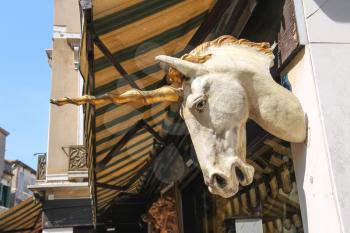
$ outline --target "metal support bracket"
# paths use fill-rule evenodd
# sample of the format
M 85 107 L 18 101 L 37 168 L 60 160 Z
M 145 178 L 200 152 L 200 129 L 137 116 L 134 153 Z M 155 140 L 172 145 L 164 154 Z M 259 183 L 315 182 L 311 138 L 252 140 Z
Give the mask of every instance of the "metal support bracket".
M 123 148 L 132 136 L 134 136 L 135 133 L 142 128 L 143 124 L 144 124 L 142 120 L 140 120 L 120 139 L 113 147 L 107 155 L 107 156 L 103 158 L 100 162 L 96 164 L 96 170 L 97 172 L 103 170 L 106 166 L 107 164 L 114 156 L 116 154 Z
M 162 138 L 160 136 L 147 122 L 142 119 L 137 122 L 118 142 L 110 151 L 100 162 L 96 164 L 96 170 L 97 172 L 103 170 L 106 166 L 109 161 L 114 157 L 114 155 L 119 153 L 119 152 L 126 144 L 134 134 L 142 128 L 143 128 L 153 135 L 154 138 L 164 147 L 166 144 L 165 140 Z
M 92 0 L 80 0 L 80 5 L 82 10 L 91 9 L 92 7 Z
M 125 78 L 132 87 L 136 89 L 140 89 L 136 83 L 132 80 L 129 78 L 129 74 L 126 71 L 120 64 L 121 63 L 117 62 L 113 55 L 106 46 L 101 40 L 95 32 L 93 29 L 91 33 L 92 34 L 95 45 L 97 46 L 107 59 L 117 71 L 121 75 Z

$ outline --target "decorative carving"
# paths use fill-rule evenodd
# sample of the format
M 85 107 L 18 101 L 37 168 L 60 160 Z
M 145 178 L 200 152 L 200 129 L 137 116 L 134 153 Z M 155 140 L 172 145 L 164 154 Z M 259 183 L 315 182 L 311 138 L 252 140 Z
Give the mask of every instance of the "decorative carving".
M 174 198 L 169 196 L 167 197 L 162 197 L 152 205 L 147 214 L 143 216 L 143 221 L 144 221 L 150 224 L 152 229 L 153 228 L 157 229 L 162 233 L 177 233 L 178 231 L 178 222 L 176 208 L 176 203 Z
M 46 178 L 46 154 L 41 154 L 39 155 L 38 156 L 37 173 L 37 180 L 45 180 Z
M 104 103 L 127 103 L 133 101 L 149 104 L 164 101 L 173 102 L 182 101 L 181 112 L 190 133 L 191 137 L 205 181 L 211 193 L 227 198 L 237 193 L 240 185 L 247 186 L 253 181 L 254 167 L 246 162 L 246 123 L 249 118 L 253 120 L 268 132 L 286 141 L 299 143 L 304 141 L 306 137 L 306 127 L 304 113 L 298 99 L 291 92 L 274 82 L 269 70 L 273 63 L 274 56 L 268 43 L 256 43 L 226 35 L 200 45 L 181 58 L 177 58 L 163 55 L 157 56 L 156 60 L 161 62 L 161 67 L 169 73 L 172 86 L 165 86 L 153 91 L 144 92 L 139 90 L 133 89 L 122 94 L 108 93 L 101 97 L 87 96 L 76 98 L 62 98 L 50 102 L 59 105 L 69 103 L 78 105 L 88 103 L 97 105 Z M 277 183 L 273 181 L 272 188 L 278 188 Z M 284 188 L 288 190 L 286 182 Z
M 78 146 L 70 146 L 69 149 L 69 170 L 72 171 L 76 171 L 85 170 L 87 169 L 86 156 L 86 150 L 84 146 L 76 145 Z
M 253 181 L 254 169 L 246 160 L 246 123 L 249 118 L 253 120 L 268 132 L 282 139 L 292 142 L 304 142 L 306 135 L 306 129 L 304 113 L 298 99 L 292 93 L 275 82 L 271 76 L 269 70 L 273 62 L 274 57 L 271 49 L 267 43 L 255 43 L 245 40 L 238 40 L 230 36 L 222 36 L 212 41 L 203 43 L 181 58 L 169 57 L 162 54 L 155 59 L 161 62 L 161 67 L 168 71 L 169 77 L 176 85 L 181 85 L 183 89 L 181 110 L 183 118 L 188 128 L 195 149 L 198 156 L 198 161 L 202 170 L 205 182 L 209 187 L 210 192 L 226 198 L 230 197 L 237 193 L 240 185 L 247 186 Z M 272 181 L 273 192 L 278 188 L 277 183 Z

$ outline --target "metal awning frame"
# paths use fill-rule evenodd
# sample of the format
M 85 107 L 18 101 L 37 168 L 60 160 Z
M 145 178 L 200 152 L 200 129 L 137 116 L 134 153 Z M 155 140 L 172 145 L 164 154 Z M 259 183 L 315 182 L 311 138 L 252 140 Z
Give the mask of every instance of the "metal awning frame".
M 39 207 L 41 208 L 38 214 L 35 218 L 33 225 L 30 227 L 22 228 L 18 229 L 6 230 L 0 231 L 4 233 L 20 232 L 24 232 L 28 231 L 31 232 L 35 230 L 37 225 L 39 221 L 40 219 L 41 221 L 43 211 L 43 207 Z M 35 204 L 40 203 L 43 201 L 37 198 L 33 197 L 31 201 L 35 203 Z M 21 203 L 16 206 L 8 210 L 9 211 L 10 211 L 15 208 L 18 208 L 21 204 L 25 204 L 23 202 Z M 1 214 L 5 214 L 7 212 L 5 212 Z M 29 197 L 28 199 L 24 201 L 28 201 Z M 13 221 L 13 218 L 12 220 L 9 221 Z M 15 210 L 18 211 L 18 210 L 19 209 Z M 12 222 L 11 224 L 13 224 Z
M 91 129 L 86 132 L 87 145 L 91 144 L 87 151 L 87 152 L 92 154 L 92 158 L 89 158 L 91 164 L 89 169 L 91 173 L 90 174 L 91 190 L 93 202 L 94 221 L 96 224 L 97 204 L 96 186 L 101 188 L 125 191 L 153 165 L 157 156 L 153 156 L 150 161 L 133 176 L 126 185 L 119 186 L 96 182 L 96 171 L 100 170 L 106 167 L 107 163 L 113 158 L 113 154 L 115 154 L 124 147 L 129 140 L 139 129 L 143 128 L 151 134 L 156 140 L 156 147 L 161 148 L 166 145 L 166 140 L 161 137 L 148 123 L 143 120 L 141 120 L 125 134 L 119 142 L 114 146 L 103 160 L 97 164 L 96 159 L 96 147 L 95 140 L 96 136 L 95 125 L 96 111 L 95 106 L 89 104 L 84 108 L 85 114 L 85 121 L 89 123 L 91 127 L 85 127 Z M 82 17 L 86 26 L 86 45 L 88 68 L 87 78 L 85 79 L 84 90 L 84 94 L 95 95 L 94 58 L 94 45 L 96 45 L 106 58 L 120 75 L 128 82 L 131 87 L 138 89 L 140 89 L 136 83 L 131 79 L 129 78 L 130 76 L 118 61 L 114 58 L 112 54 L 95 32 L 93 22 L 93 13 L 92 0 L 80 0 L 80 6 Z M 210 13 L 206 19 L 184 49 L 181 54 L 188 52 L 193 48 L 203 42 L 208 34 L 217 22 L 217 16 L 223 13 L 230 3 L 230 0 L 218 0 Z
M 42 211 L 41 211 L 36 218 L 36 219 L 32 227 L 28 228 L 19 229 L 15 230 L 7 231 L 3 231 L 3 233 L 7 233 L 22 232 L 28 231 L 32 232 L 35 228 L 35 226 L 36 226 L 38 222 L 41 217 L 42 213 Z
M 93 197 L 93 201 L 94 217 L 97 212 L 97 200 L 95 187 L 99 187 L 123 191 L 127 190 L 148 168 L 151 164 L 149 163 L 144 167 L 134 176 L 129 180 L 128 184 L 122 186 L 118 186 L 96 182 L 96 176 L 95 171 L 98 170 L 105 168 L 107 163 L 112 159 L 114 154 L 123 148 L 129 140 L 141 127 L 148 131 L 157 141 L 161 148 L 167 145 L 165 141 L 146 121 L 142 120 L 138 121 L 136 125 L 129 130 L 118 143 L 114 146 L 103 160 L 98 165 L 95 158 L 96 150 L 95 139 L 96 135 L 95 128 L 95 106 L 89 105 L 85 110 L 85 114 L 90 113 L 91 132 L 87 134 L 87 139 L 88 141 L 91 135 L 92 156 L 92 161 L 91 159 L 93 169 L 92 174 L 93 187 L 91 189 Z M 133 80 L 129 79 L 129 75 L 116 59 L 97 35 L 94 29 L 92 7 L 91 0 L 81 0 L 80 3 L 81 10 L 86 24 L 86 30 L 88 70 L 88 76 L 84 90 L 84 92 L 93 95 L 95 91 L 94 62 L 94 45 L 96 45 L 120 75 L 127 80 L 131 87 L 141 90 Z

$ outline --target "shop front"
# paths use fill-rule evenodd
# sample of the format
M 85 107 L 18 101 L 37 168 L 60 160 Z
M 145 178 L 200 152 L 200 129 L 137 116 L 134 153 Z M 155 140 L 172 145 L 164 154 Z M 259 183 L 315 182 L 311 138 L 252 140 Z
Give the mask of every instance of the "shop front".
M 259 232 L 269 233 L 276 232 L 304 232 L 291 146 L 289 143 L 267 133 L 251 120 L 247 125 L 247 161 L 256 169 L 252 184 L 241 188 L 237 194 L 229 198 L 225 198 L 210 193 L 204 180 L 190 136 L 187 130 L 180 130 L 186 127 L 180 118 L 176 122 L 178 129 L 168 133 L 173 143 L 173 151 L 167 155 L 162 152 L 152 174 L 147 177 L 143 191 L 151 196 L 157 196 L 149 208 L 147 222 L 150 229 L 157 229 L 149 232 L 178 232 L 209 233 L 230 232 L 228 233 Z M 238 2 L 233 9 L 227 10 L 213 31 L 210 38 L 229 32 L 233 35 L 255 41 L 268 41 L 272 44 L 277 41 L 275 51 L 275 64 L 271 69 L 274 79 L 287 89 L 291 88 L 285 68 L 302 47 L 298 35 L 293 2 L 287 1 L 276 4 L 270 1 L 264 3 L 249 1 L 249 3 Z M 176 228 L 169 228 L 166 220 L 169 215 L 173 216 L 176 211 L 176 216 L 169 222 L 177 222 Z M 159 224 L 159 219 L 163 219 L 163 225 Z M 171 205 L 168 199 L 171 195 Z
M 274 56 L 274 64 L 269 71 L 280 89 L 290 94 L 300 88 L 295 79 L 295 68 L 305 60 L 305 32 L 300 19 L 300 1 L 260 1 L 256 0 L 242 1 L 207 1 L 163 2 L 159 1 L 129 2 L 116 6 L 113 1 L 81 1 L 83 36 L 80 68 L 84 78 L 84 94 L 91 95 L 83 98 L 65 98 L 51 101 L 59 105 L 68 103 L 85 104 L 85 130 L 89 169 L 89 182 L 92 195 L 94 224 L 98 228 L 116 232 L 187 233 L 241 233 L 248 232 L 265 233 L 286 232 L 290 233 L 315 232 L 315 220 L 308 217 L 306 199 L 310 200 L 310 193 L 305 193 L 302 158 L 309 150 L 310 136 L 308 131 L 307 139 L 291 143 L 265 131 L 250 119 L 246 125 L 246 161 L 255 171 L 253 176 L 232 195 L 222 192 L 216 195 L 209 191 L 205 171 L 198 158 L 198 147 L 194 150 L 194 134 L 181 117 L 180 104 L 170 102 L 181 99 L 171 88 L 163 88 L 164 93 L 148 92 L 176 80 L 164 72 L 153 57 L 164 54 L 179 57 L 202 43 L 227 35 L 246 39 L 239 42 L 245 45 L 252 45 Z M 245 171 L 235 169 L 235 176 L 242 181 L 248 179 Z M 215 177 L 216 185 L 224 187 L 228 184 L 222 177 Z M 290 135 L 296 134 L 297 129 L 287 125 Z M 196 63 L 205 63 L 209 56 L 202 56 Z M 164 102 L 153 100 L 160 99 L 171 92 L 170 97 Z M 203 105 L 194 105 L 199 112 Z M 270 46 L 258 42 L 268 42 Z M 265 90 L 273 87 L 266 85 Z M 206 121 L 201 125 L 210 125 Z M 278 111 L 272 108 L 270 112 Z

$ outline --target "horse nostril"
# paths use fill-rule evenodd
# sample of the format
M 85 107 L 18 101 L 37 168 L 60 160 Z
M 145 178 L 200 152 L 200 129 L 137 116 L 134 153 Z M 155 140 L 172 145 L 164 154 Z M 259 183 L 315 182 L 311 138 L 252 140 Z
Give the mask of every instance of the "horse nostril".
M 238 181 L 243 181 L 245 177 L 244 176 L 243 172 L 242 171 L 239 167 L 235 167 L 235 169 L 236 177 L 240 180 Z
M 226 187 L 227 183 L 226 179 L 219 175 L 215 174 L 214 173 L 213 178 L 214 182 L 216 183 L 218 187 L 222 189 Z

